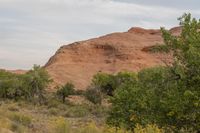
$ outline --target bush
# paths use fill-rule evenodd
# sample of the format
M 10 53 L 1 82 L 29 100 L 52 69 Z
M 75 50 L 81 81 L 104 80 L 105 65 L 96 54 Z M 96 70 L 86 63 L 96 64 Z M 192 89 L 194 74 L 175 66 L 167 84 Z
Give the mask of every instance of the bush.
M 13 113 L 12 115 L 11 113 L 10 119 L 15 122 L 19 124 L 21 124 L 25 126 L 29 126 L 31 124 L 32 118 L 28 116 L 24 115 L 20 113 Z
M 8 106 L 8 110 L 10 111 L 17 112 L 19 111 L 19 107 L 15 104 L 10 104 L 12 105 Z
M 134 128 L 134 133 L 164 133 L 164 130 L 158 128 L 158 126 L 154 125 L 148 125 L 144 127 L 140 126 L 141 125 L 136 125 L 136 128 Z
M 10 129 L 12 125 L 12 123 L 9 119 L 5 118 L 4 119 L 1 115 L 0 118 L 0 129 Z
M 83 95 L 84 94 L 84 90 L 76 90 L 74 94 L 75 95 Z
M 168 46 L 164 45 L 157 44 L 157 45 L 150 47 L 148 50 L 153 53 L 162 53 L 160 52 L 164 53 L 168 53 L 170 50 Z
M 120 86 L 125 83 L 130 82 L 128 83 L 135 82 L 136 80 L 136 74 L 132 72 L 120 72 L 115 75 L 108 74 L 104 73 L 98 73 L 95 75 L 94 76 L 92 80 L 92 85 L 90 86 L 92 86 L 103 93 L 104 94 L 105 94 L 109 96 L 113 96 L 113 92 Z
M 102 118 L 106 116 L 109 108 L 99 105 L 92 105 L 94 106 L 90 106 L 90 110 L 91 114 L 96 115 L 94 116 L 98 117 Z
M 112 96 L 112 94 L 115 88 L 115 83 L 114 76 L 110 74 L 102 73 L 98 73 L 95 75 L 94 76 L 92 80 L 92 85 L 90 86 L 92 86 L 105 94 L 108 95 Z M 91 89 L 90 91 L 92 91 Z
M 70 133 L 70 129 L 71 131 L 70 126 L 70 124 L 62 117 L 60 117 L 56 119 L 54 125 L 55 126 L 54 131 L 56 133 Z
M 22 125 L 18 123 L 13 122 L 11 125 L 10 130 L 17 133 L 23 133 L 27 132 L 27 128 Z M 2 133 L 4 133 L 3 131 Z M 5 133 L 7 133 L 6 131 Z M 8 131 L 8 133 L 9 133 L 9 132 Z
M 57 95 L 61 98 L 63 103 L 65 102 L 65 98 L 69 96 L 69 95 L 73 95 L 75 93 L 74 86 L 72 83 L 66 83 L 65 85 L 60 87 L 57 91 Z
M 136 82 L 127 82 L 118 87 L 115 92 L 113 97 L 111 97 L 112 106 L 107 121 L 110 125 L 117 127 L 129 129 L 133 130 L 137 124 L 144 126 L 149 124 L 154 123 L 160 127 L 167 128 L 176 132 L 186 131 L 195 132 L 199 132 L 200 126 L 200 75 L 200 32 L 200 20 L 192 19 L 190 14 L 185 14 L 181 19 L 182 32 L 180 36 L 174 36 L 169 32 L 161 28 L 163 34 L 163 38 L 166 45 L 174 54 L 174 62 L 172 66 L 152 68 L 146 69 L 139 72 L 136 79 Z
M 88 107 L 83 105 L 78 105 L 69 107 L 68 108 L 66 111 L 65 116 L 68 117 L 83 117 L 88 115 L 89 113 Z
M 107 118 L 107 124 L 108 124 L 117 128 L 124 128 L 129 130 L 130 129 L 132 130 L 134 127 L 136 123 L 141 122 L 141 117 L 143 116 L 142 111 L 146 111 L 146 106 L 145 102 L 147 102 L 142 100 L 143 96 L 141 95 L 145 92 L 140 88 L 139 88 L 137 84 L 125 84 L 119 88 L 115 91 L 114 95 L 110 100 L 112 104 L 111 109 Z M 134 114 L 138 117 L 134 117 L 137 119 L 131 119 L 131 117 L 134 118 L 133 115 Z
M 37 97 L 40 104 L 43 102 L 44 98 L 44 93 L 45 89 L 51 81 L 49 78 L 49 76 L 45 69 L 40 67 L 41 66 L 34 65 L 33 69 L 29 71 L 25 74 L 21 75 L 17 75 L 9 72 L 0 70 L 0 98 L 14 99 L 16 100 L 25 98 L 26 100 L 33 101 Z
M 59 114 L 59 110 L 56 108 L 50 108 L 49 110 L 49 114 L 52 115 L 58 115 Z
M 100 91 L 93 87 L 92 87 L 88 89 L 87 89 L 84 95 L 85 95 L 86 99 L 95 104 L 101 104 L 102 102 L 102 95 Z
M 32 101 L 36 99 L 37 98 L 39 102 L 39 104 L 41 104 L 43 103 L 45 98 L 44 99 L 44 94 L 45 90 L 48 85 L 52 80 L 51 80 L 49 75 L 45 69 L 39 66 L 35 65 L 34 65 L 33 69 L 29 71 L 25 74 L 23 78 L 24 78 L 24 88 L 25 88 L 24 92 L 25 94 L 25 98 Z
M 19 75 L 13 74 L 9 72 L 1 70 L 0 71 L 0 98 L 14 99 L 16 100 L 20 98 L 23 94 L 23 88 L 22 79 Z
M 81 128 L 80 133 L 102 133 L 101 129 L 97 127 L 95 123 L 90 123 L 82 129 Z
M 61 104 L 61 102 L 56 99 L 50 99 L 49 101 L 48 99 L 47 107 L 50 108 L 58 108 Z

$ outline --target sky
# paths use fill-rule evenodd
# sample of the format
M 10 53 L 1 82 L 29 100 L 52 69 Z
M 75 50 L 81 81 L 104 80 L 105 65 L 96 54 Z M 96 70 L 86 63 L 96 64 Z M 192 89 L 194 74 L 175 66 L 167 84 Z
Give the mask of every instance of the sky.
M 32 64 L 44 65 L 60 46 L 68 44 L 77 41 L 84 40 L 115 32 L 123 32 L 132 27 L 138 27 L 158 29 L 158 28 L 163 27 L 170 28 L 178 25 L 180 23 L 176 20 L 184 13 L 191 13 L 193 17 L 200 18 L 200 0 L 0 0 L 0 68 L 11 69 L 29 69 L 34 65 Z

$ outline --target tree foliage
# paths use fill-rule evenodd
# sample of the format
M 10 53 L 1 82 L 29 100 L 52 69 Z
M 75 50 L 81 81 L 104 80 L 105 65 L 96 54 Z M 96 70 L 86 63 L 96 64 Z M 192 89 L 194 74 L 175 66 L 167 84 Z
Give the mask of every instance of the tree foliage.
M 23 95 L 23 83 L 21 79 L 22 79 L 21 77 L 6 71 L 2 70 L 0 72 L 0 97 L 2 98 L 17 99 Z
M 112 92 L 114 91 L 115 87 L 115 83 L 114 76 L 110 74 L 102 73 L 96 73 L 98 74 L 94 75 L 92 82 L 92 86 L 93 86 L 101 92 L 105 93 L 104 94 L 112 96 Z
M 65 85 L 60 87 L 57 91 L 57 95 L 60 97 L 61 97 L 63 104 L 65 102 L 65 98 L 69 96 L 70 95 L 74 94 L 75 93 L 74 86 L 72 83 L 66 83 Z
M 98 73 L 95 75 L 94 76 L 92 82 L 92 86 L 94 86 L 94 88 L 99 89 L 102 93 L 107 95 L 109 96 L 113 96 L 113 93 L 117 87 L 125 83 L 133 82 L 136 81 L 136 74 L 132 72 L 120 72 L 115 75 L 103 73 Z
M 25 94 L 27 99 L 34 100 L 32 99 L 38 98 L 40 104 L 42 103 L 44 99 L 44 95 L 43 95 L 45 90 L 48 86 L 48 85 L 51 81 L 50 77 L 45 69 L 39 66 L 35 65 L 34 65 L 32 70 L 28 71 L 24 76 L 24 82 L 25 80 L 24 86 L 26 86 Z
M 102 98 L 103 98 L 102 94 L 99 89 L 96 89 L 96 88 L 92 86 L 90 87 L 85 91 L 84 95 L 86 98 L 88 100 L 95 104 L 101 104 L 102 102 Z
M 171 50 L 174 55 L 174 62 L 172 66 L 152 68 L 143 70 L 138 73 L 136 77 L 136 82 L 132 82 L 126 83 L 118 87 L 114 93 L 114 95 L 111 99 L 112 104 L 112 108 L 109 114 L 107 121 L 109 124 L 118 127 L 124 127 L 128 129 L 133 129 L 138 122 L 140 125 L 155 124 L 160 126 L 169 128 L 175 131 L 185 130 L 194 132 L 200 130 L 200 21 L 192 18 L 190 14 L 184 14 L 180 19 L 180 25 L 182 28 L 182 33 L 178 36 L 174 36 L 168 31 L 163 28 L 161 29 L 163 34 L 164 43 L 169 50 Z
M 38 99 L 38 102 L 41 104 L 44 99 L 44 92 L 48 85 L 51 81 L 49 76 L 45 69 L 40 67 L 41 66 L 34 65 L 33 69 L 29 71 L 25 74 L 19 75 L 15 74 L 5 71 L 0 71 L 0 97 L 3 98 L 15 99 L 16 100 L 22 98 L 31 101 Z

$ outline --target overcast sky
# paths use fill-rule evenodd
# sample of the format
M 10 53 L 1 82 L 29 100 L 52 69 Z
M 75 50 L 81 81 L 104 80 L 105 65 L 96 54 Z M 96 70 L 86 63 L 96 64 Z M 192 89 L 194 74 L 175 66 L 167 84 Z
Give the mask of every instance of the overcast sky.
M 88 39 L 94 37 L 114 32 L 126 31 L 132 27 L 157 28 L 162 26 L 169 28 L 179 25 L 178 24 L 177 18 L 185 12 L 190 12 L 195 18 L 200 18 L 200 0 L 0 0 L 0 68 L 13 69 L 30 69 L 33 64 L 37 64 L 44 65 L 60 46 L 71 42 Z

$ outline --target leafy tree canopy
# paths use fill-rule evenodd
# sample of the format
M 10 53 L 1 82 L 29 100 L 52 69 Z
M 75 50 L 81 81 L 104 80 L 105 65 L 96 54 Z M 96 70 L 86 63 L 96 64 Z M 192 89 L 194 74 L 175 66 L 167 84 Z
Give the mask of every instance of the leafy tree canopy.
M 192 18 L 190 14 L 185 14 L 179 18 L 182 31 L 179 36 L 174 36 L 168 31 L 163 28 L 161 29 L 163 34 L 163 39 L 166 46 L 173 53 L 174 57 L 174 62 L 171 66 L 152 68 L 146 69 L 139 72 L 136 77 L 136 82 L 132 82 L 126 83 L 117 88 L 114 95 L 111 99 L 112 104 L 112 108 L 110 112 L 107 120 L 108 124 L 118 127 L 124 127 L 128 129 L 133 129 L 138 122 L 141 125 L 152 124 L 156 124 L 162 127 L 172 130 L 177 131 L 184 130 L 187 132 L 195 132 L 199 131 L 200 127 L 200 21 Z

